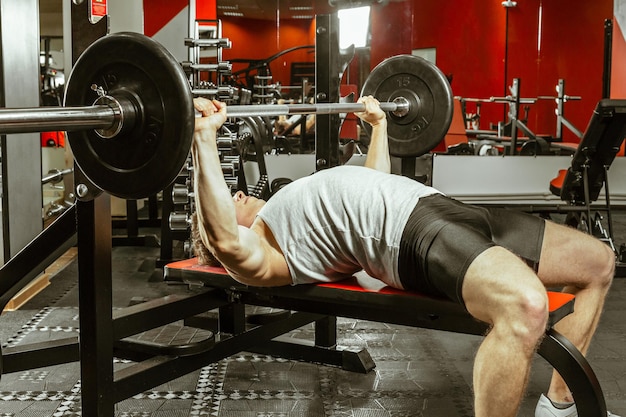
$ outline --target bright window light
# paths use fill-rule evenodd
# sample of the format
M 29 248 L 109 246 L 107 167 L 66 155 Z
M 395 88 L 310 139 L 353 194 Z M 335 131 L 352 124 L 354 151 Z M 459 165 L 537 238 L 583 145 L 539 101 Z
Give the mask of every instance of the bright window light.
M 367 41 L 370 19 L 370 6 L 356 8 L 342 9 L 338 11 L 339 25 L 339 34 L 340 48 L 346 48 L 354 44 L 355 47 L 363 47 L 367 46 Z

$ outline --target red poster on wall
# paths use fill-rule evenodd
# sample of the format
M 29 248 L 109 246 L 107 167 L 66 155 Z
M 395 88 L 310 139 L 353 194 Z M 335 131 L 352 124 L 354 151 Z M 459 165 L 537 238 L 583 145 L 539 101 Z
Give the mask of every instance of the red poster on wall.
M 103 17 L 107 15 L 107 0 L 90 0 L 90 20 L 93 24 L 98 21 Z

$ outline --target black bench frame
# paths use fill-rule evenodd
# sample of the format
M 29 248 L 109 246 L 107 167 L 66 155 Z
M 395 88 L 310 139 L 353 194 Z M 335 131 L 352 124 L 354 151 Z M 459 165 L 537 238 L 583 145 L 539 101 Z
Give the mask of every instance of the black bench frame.
M 365 351 L 355 353 L 335 350 L 336 338 L 336 317 L 344 317 L 475 335 L 484 335 L 488 328 L 487 324 L 474 320 L 461 305 L 444 300 L 395 291 L 391 294 L 348 290 L 317 285 L 291 287 L 263 288 L 249 287 L 236 282 L 216 267 L 212 273 L 202 268 L 190 268 L 192 261 L 183 261 L 166 266 L 165 273 L 168 279 L 182 281 L 192 285 L 202 285 L 221 292 L 224 299 L 230 300 L 229 305 L 220 308 L 220 325 L 236 334 L 246 334 L 245 305 L 272 307 L 299 312 L 294 314 L 316 314 L 321 315 L 315 321 L 316 338 L 312 345 L 306 347 L 289 339 L 259 343 L 244 350 L 293 359 L 335 365 L 347 370 L 369 371 L 372 361 Z M 588 362 L 574 346 L 551 326 L 573 310 L 573 300 L 551 314 L 546 334 L 539 347 L 538 354 L 548 361 L 563 377 L 573 393 L 580 416 L 606 416 L 606 407 L 599 383 Z
M 83 416 L 113 417 L 116 403 L 161 384 L 243 351 L 256 352 L 338 366 L 350 371 L 367 372 L 375 366 L 367 351 L 353 352 L 336 350 L 336 317 L 346 317 L 475 335 L 483 335 L 489 326 L 474 319 L 460 306 L 452 302 L 406 293 L 375 293 L 312 285 L 307 286 L 268 288 L 253 288 L 237 283 L 222 272 L 209 273 L 201 270 L 178 268 L 172 263 L 165 268 L 167 278 L 185 281 L 192 288 L 187 295 L 171 295 L 115 311 L 112 310 L 111 245 L 110 202 L 106 195 L 89 202 L 77 202 L 79 269 L 80 345 L 78 337 L 8 348 L 3 351 L 4 372 L 14 372 L 80 360 L 81 374 L 81 403 Z M 581 417 L 606 416 L 606 406 L 599 382 L 589 363 L 571 343 L 550 326 L 537 352 L 563 376 L 572 391 Z M 195 325 L 194 317 L 217 308 L 219 331 L 203 340 L 180 346 L 159 346 L 129 339 L 133 335 L 185 319 L 188 326 Z M 252 323 L 246 317 L 246 305 L 273 307 L 288 310 L 270 320 Z M 315 322 L 315 340 L 307 345 L 279 339 L 283 334 Z M 555 323 L 573 310 L 573 299 L 551 315 L 550 324 Z M 137 363 L 117 371 L 113 369 L 114 358 L 129 359 Z

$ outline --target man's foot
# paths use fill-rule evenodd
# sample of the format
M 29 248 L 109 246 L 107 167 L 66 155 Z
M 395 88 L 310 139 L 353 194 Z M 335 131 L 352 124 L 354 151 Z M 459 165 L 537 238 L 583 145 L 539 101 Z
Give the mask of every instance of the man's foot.
M 577 410 L 575 404 L 571 404 L 571 405 L 565 408 L 557 408 L 552 402 L 552 401 L 542 394 L 540 398 L 536 407 L 535 413 L 535 417 L 578 417 Z M 620 417 L 610 412 L 607 412 L 607 417 Z

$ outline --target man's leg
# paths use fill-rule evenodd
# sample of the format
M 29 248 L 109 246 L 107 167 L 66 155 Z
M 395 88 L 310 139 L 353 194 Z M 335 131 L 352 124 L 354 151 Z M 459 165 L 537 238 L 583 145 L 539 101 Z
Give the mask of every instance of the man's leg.
M 606 295 L 610 287 L 614 275 L 615 261 L 614 253 L 608 246 L 592 236 L 568 227 L 547 222 L 545 230 L 538 275 L 542 282 L 548 287 L 563 286 L 565 291 L 576 295 L 575 312 L 558 322 L 555 328 L 577 347 L 583 354 L 587 352 L 590 342 L 595 331 L 603 308 Z M 572 394 L 558 373 L 554 372 L 547 396 L 552 400 L 558 402 L 573 402 Z
M 478 351 L 475 359 L 473 380 L 475 399 L 475 412 L 477 417 L 504 417 L 516 415 L 526 386 L 531 362 L 538 343 L 544 334 L 548 316 L 548 302 L 545 288 L 532 270 L 515 255 L 503 248 L 495 246 L 486 250 L 476 257 L 466 272 L 462 290 L 463 298 L 468 311 L 476 318 L 493 325 Z

